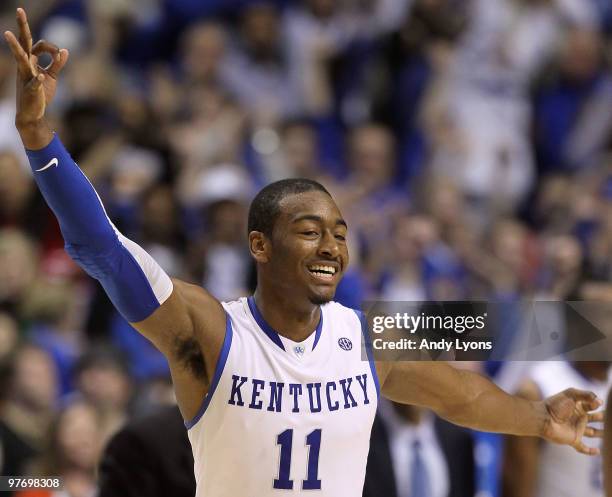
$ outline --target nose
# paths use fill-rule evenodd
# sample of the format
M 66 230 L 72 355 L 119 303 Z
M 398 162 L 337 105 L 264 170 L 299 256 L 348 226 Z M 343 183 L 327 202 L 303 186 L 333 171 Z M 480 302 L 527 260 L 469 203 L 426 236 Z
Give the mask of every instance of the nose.
M 328 230 L 325 230 L 322 237 L 320 239 L 320 243 L 318 249 L 318 255 L 325 256 L 330 258 L 334 258 L 338 256 L 339 250 L 338 242 L 332 232 Z

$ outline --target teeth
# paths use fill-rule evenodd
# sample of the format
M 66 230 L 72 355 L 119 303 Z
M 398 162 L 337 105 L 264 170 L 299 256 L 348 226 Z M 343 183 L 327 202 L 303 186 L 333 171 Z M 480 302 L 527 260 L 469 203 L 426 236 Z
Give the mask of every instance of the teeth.
M 331 266 L 321 265 L 314 265 L 309 267 L 309 270 L 314 271 L 322 271 L 328 273 L 335 274 L 336 270 L 335 268 Z

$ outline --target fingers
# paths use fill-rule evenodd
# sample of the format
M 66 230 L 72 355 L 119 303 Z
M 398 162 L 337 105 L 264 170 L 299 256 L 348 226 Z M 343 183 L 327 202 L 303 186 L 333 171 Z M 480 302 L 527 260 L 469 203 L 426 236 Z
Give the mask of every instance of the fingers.
M 578 442 L 578 443 L 574 445 L 574 449 L 578 452 L 585 455 L 592 456 L 596 456 L 600 455 L 600 450 L 597 448 L 589 447 L 582 443 L 583 442 Z
M 37 66 L 38 56 L 45 53 L 52 54 L 52 62 L 45 68 L 38 66 L 38 69 L 54 79 L 56 79 L 68 60 L 69 56 L 68 50 L 64 49 L 60 49 L 55 45 L 44 40 L 38 41 L 31 49 L 31 56 L 28 55 L 20 43 L 12 32 L 7 31 L 3 34 L 18 64 L 19 70 L 25 79 L 30 80 L 39 72 L 33 70 L 33 65 Z
M 67 60 L 67 52 L 65 49 L 64 59 L 62 62 L 62 55 L 59 48 L 55 45 L 45 40 L 39 40 L 32 48 L 32 55 L 38 58 L 42 54 L 49 53 L 52 57 L 52 62 L 46 67 L 37 66 L 40 70 L 45 72 L 50 76 L 56 79 L 59 72 Z
M 18 64 L 18 68 L 20 72 L 28 77 L 33 77 L 33 73 L 28 55 L 23 48 L 16 38 L 14 34 L 10 31 L 6 31 L 4 34 L 5 39 Z
M 16 16 L 19 29 L 19 41 L 21 45 L 25 52 L 29 55 L 32 49 L 32 38 L 30 28 L 28 23 L 26 14 L 24 9 L 18 7 Z
M 33 92 L 38 91 L 38 90 L 41 86 L 45 78 L 45 76 L 43 73 L 39 73 L 36 77 L 34 77 L 25 85 L 25 89 L 28 91 L 32 91 Z
M 579 403 L 584 407 L 585 411 L 589 411 L 594 410 L 600 407 L 604 403 L 592 392 L 569 388 L 564 393 L 578 403 Z
M 591 438 L 603 438 L 604 434 L 604 430 L 595 428 L 593 427 L 587 427 L 584 432 L 584 436 Z
M 68 60 L 69 56 L 69 53 L 67 49 L 61 49 L 54 58 L 52 63 L 48 67 L 44 69 L 45 73 L 54 79 L 56 79 Z
M 38 40 L 32 48 L 31 53 L 38 56 L 43 53 L 48 53 L 55 57 L 59 53 L 59 49 L 56 45 L 45 40 Z
M 594 422 L 603 422 L 605 418 L 606 411 L 597 411 L 599 412 L 589 413 L 588 416 L 588 421 L 589 423 Z
M 602 407 L 603 403 L 603 401 L 596 397 L 593 401 L 587 402 L 583 402 L 583 405 L 585 409 L 585 411 L 593 411 L 598 409 Z
M 18 62 L 24 62 L 29 64 L 28 56 L 16 38 L 14 34 L 10 31 L 5 31 L 4 34 L 5 39 L 11 50 Z
M 568 388 L 570 389 L 566 389 L 564 393 L 572 398 L 577 401 L 592 401 L 598 398 L 593 392 L 572 388 Z

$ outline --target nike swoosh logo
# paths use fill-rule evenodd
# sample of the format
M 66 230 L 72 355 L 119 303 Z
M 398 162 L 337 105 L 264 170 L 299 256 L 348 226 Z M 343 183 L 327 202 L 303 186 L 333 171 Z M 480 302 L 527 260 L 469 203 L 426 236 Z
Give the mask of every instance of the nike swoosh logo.
M 39 172 L 41 172 L 53 166 L 58 166 L 58 160 L 57 158 L 53 158 L 53 159 L 43 167 L 34 171 Z

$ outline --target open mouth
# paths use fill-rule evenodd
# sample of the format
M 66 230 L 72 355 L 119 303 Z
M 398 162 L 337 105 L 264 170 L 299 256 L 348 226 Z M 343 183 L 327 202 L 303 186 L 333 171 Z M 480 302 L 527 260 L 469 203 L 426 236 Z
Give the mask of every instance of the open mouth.
M 335 267 L 327 265 L 322 265 L 316 264 L 318 265 L 312 265 L 308 266 L 308 269 L 311 274 L 316 277 L 323 280 L 330 280 L 333 278 L 337 271 Z

